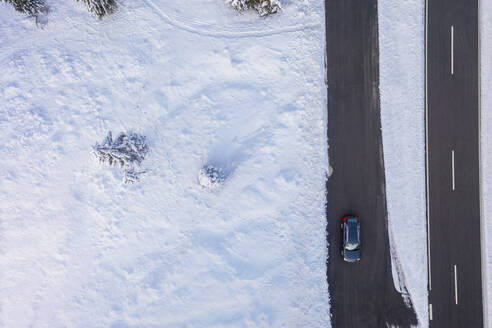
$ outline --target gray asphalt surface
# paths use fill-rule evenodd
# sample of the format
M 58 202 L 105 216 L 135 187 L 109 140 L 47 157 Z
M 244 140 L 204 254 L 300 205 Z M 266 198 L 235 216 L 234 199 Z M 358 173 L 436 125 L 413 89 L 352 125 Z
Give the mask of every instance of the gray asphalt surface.
M 329 288 L 333 328 L 383 328 L 388 324 L 406 327 L 416 323 L 416 313 L 405 304 L 402 296 L 395 290 L 392 278 L 388 236 L 384 170 L 381 133 L 379 99 L 379 72 L 377 0 L 326 0 L 327 81 L 328 85 L 328 129 L 329 159 L 333 172 L 327 183 L 327 235 L 329 248 L 327 276 Z M 360 262 L 353 264 L 345 263 L 340 254 L 340 220 L 347 214 L 358 215 L 361 220 L 362 253 Z
M 478 0 L 428 0 L 427 19 L 427 87 L 428 187 L 429 206 L 428 211 L 430 242 L 430 277 L 429 284 L 430 324 L 431 328 L 446 327 L 475 328 L 483 326 L 480 227 L 479 169 L 479 125 L 478 4 Z

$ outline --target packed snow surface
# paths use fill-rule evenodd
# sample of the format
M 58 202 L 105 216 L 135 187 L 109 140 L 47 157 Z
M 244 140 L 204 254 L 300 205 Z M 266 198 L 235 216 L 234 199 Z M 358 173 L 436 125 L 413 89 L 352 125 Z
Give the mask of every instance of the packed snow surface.
M 388 215 L 392 260 L 393 278 L 396 286 L 405 285 L 409 293 L 421 327 L 428 327 L 427 258 L 425 179 L 425 125 L 424 121 L 425 111 L 425 67 L 424 0 L 401 1 L 387 0 L 379 0 L 378 5 L 379 15 L 380 85 L 381 116 L 385 169 Z
M 327 169 L 324 70 L 324 20 L 322 1 L 284 1 L 282 13 L 261 19 L 255 12 L 235 13 L 221 0 L 166 1 L 162 0 L 123 1 L 115 15 L 99 20 L 89 14 L 82 2 L 52 1 L 47 23 L 41 30 L 32 19 L 21 15 L 4 3 L 0 3 L 0 227 L 0 327 L 330 327 L 326 274 L 325 176 Z M 135 184 L 123 184 L 119 168 L 102 165 L 91 154 L 92 146 L 104 139 L 108 132 L 133 131 L 145 137 L 150 150 L 141 165 L 146 172 Z M 204 188 L 199 182 L 199 171 L 207 164 L 219 165 L 228 176 L 219 188 Z

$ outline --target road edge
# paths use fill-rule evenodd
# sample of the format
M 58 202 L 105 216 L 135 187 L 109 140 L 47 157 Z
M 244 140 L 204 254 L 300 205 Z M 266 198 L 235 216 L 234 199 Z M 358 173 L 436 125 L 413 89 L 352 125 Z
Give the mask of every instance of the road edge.
M 487 227 L 484 215 L 483 185 L 483 181 L 482 154 L 483 151 L 481 134 L 482 126 L 481 108 L 482 102 L 481 92 L 482 94 L 481 54 L 482 49 L 481 44 L 481 21 L 482 23 L 481 14 L 481 0 L 477 0 L 478 22 L 477 26 L 478 44 L 478 119 L 478 124 L 479 156 L 479 196 L 480 206 L 479 210 L 480 220 L 480 234 L 481 256 L 482 280 L 482 307 L 484 328 L 489 328 L 488 319 L 488 306 L 487 287 L 488 283 L 487 268 Z
M 429 150 L 428 135 L 428 0 L 425 0 L 425 33 L 425 42 L 424 46 L 425 56 L 425 77 L 424 81 L 425 95 L 425 113 L 424 117 L 425 125 L 425 160 L 426 198 L 426 210 L 427 224 L 426 228 L 427 232 L 427 267 L 428 277 L 427 275 L 428 283 L 428 324 L 429 328 L 433 319 L 431 296 L 430 292 L 432 288 L 431 269 L 430 244 L 430 216 L 429 209 L 430 205 L 429 196 L 429 174 L 428 170 L 429 166 L 429 158 L 428 154 Z

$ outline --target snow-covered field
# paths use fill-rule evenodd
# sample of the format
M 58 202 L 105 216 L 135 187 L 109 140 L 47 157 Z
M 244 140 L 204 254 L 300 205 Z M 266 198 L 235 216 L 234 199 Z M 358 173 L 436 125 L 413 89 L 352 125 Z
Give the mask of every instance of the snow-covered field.
M 405 284 L 412 300 L 421 327 L 428 327 L 426 209 L 425 188 L 425 127 L 424 123 L 425 107 L 425 67 L 424 0 L 397 1 L 391 0 L 379 0 L 380 80 L 381 112 L 383 142 L 390 240 L 392 249 L 394 279 L 396 287 L 399 287 L 398 280 Z M 403 274 L 395 274 L 397 265 L 402 269 Z
M 75 1 L 52 1 L 48 24 L 43 29 L 0 2 L 0 232 L 0 327 L 330 327 L 326 277 L 325 200 L 324 178 L 327 170 L 324 72 L 324 18 L 322 1 L 285 1 L 283 13 L 263 20 L 254 13 L 236 14 L 218 0 L 166 1 L 162 0 L 123 1 L 120 10 L 113 16 L 100 21 L 89 15 L 83 5 Z M 117 132 L 131 130 L 146 136 L 151 151 L 141 165 L 147 170 L 138 184 L 123 184 L 120 170 L 99 164 L 91 155 L 91 146 L 103 140 L 109 130 Z M 223 187 L 211 191 L 197 183 L 201 166 L 211 163 L 223 167 L 228 175 Z
M 482 202 L 483 220 L 486 224 L 485 242 L 486 256 L 486 265 L 485 269 L 488 278 L 486 284 L 487 285 L 485 299 L 487 302 L 485 309 L 487 311 L 488 323 L 488 327 L 491 327 L 492 321 L 492 311 L 489 309 L 492 304 L 492 60 L 492 0 L 480 0 L 481 12 L 480 38 L 481 46 L 481 160 L 482 164 L 481 169 L 483 204 Z

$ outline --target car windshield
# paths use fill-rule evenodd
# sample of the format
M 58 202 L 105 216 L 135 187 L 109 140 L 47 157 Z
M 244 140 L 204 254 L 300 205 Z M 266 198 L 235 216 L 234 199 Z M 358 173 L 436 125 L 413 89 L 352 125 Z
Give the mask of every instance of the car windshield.
M 360 245 L 359 244 L 359 226 L 356 220 L 352 221 L 348 221 L 346 224 L 345 237 L 346 244 L 345 242 L 345 248 L 348 250 L 352 251 L 358 249 Z

